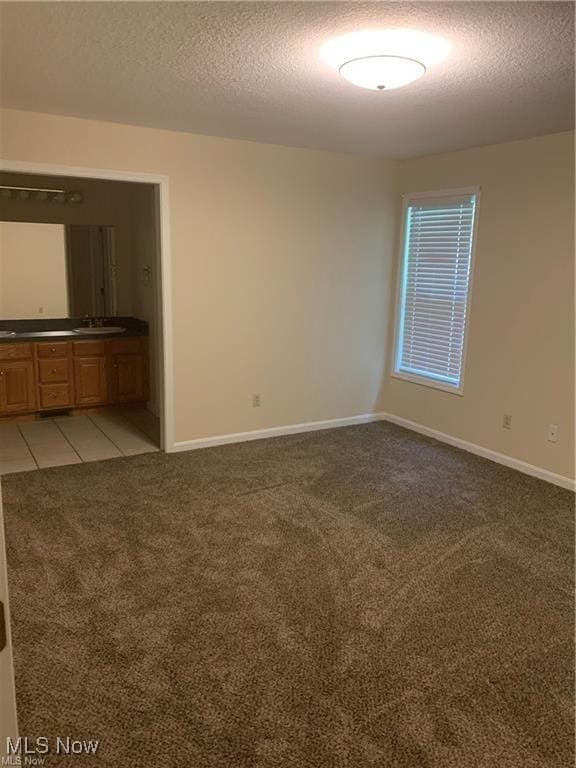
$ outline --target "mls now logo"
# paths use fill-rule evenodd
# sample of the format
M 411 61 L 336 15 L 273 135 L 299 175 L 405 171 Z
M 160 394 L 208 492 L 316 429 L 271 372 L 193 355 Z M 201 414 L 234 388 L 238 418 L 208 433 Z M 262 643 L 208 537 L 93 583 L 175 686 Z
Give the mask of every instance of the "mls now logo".
M 99 740 L 86 740 L 74 739 L 69 736 L 63 737 L 57 736 L 54 741 L 45 736 L 40 736 L 35 739 L 27 737 L 19 737 L 15 739 L 8 737 L 6 741 L 6 752 L 9 758 L 17 758 L 17 762 L 12 761 L 3 764 L 10 765 L 43 765 L 40 756 L 49 754 L 68 755 L 95 755 L 99 746 Z

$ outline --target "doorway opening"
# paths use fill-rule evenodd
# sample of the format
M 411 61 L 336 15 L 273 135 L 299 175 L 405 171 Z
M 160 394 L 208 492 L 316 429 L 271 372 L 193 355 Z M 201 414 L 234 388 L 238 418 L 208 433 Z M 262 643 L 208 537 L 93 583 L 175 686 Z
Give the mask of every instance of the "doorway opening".
M 0 163 L 0 258 L 3 276 L 0 298 L 0 353 L 9 350 L 12 358 L 17 350 L 18 371 L 11 372 L 23 391 L 16 395 L 16 385 L 0 403 L 0 424 L 18 452 L 26 443 L 36 466 L 26 466 L 14 460 L 11 468 L 16 471 L 52 465 L 49 454 L 67 454 L 69 464 L 159 450 L 170 451 L 173 444 L 171 396 L 171 356 L 167 198 L 167 178 L 162 176 L 4 161 Z M 49 439 L 53 442 L 51 451 L 40 449 Z M 54 195 L 48 190 L 64 190 Z

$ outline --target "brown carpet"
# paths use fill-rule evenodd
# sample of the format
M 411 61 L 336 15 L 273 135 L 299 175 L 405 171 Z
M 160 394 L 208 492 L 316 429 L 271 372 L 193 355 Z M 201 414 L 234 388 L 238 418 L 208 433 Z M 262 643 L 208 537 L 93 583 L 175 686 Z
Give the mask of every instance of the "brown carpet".
M 573 766 L 573 494 L 389 424 L 379 423 L 168 456 L 153 454 L 7 476 L 3 482 L 14 634 L 17 689 L 21 734 L 101 739 L 97 758 L 50 759 L 46 765 L 128 768 L 540 768 Z

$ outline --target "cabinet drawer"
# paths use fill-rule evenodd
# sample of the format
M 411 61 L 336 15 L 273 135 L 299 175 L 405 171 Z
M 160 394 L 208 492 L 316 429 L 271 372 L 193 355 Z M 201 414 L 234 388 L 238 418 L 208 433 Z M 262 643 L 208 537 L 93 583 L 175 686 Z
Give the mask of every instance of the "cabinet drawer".
M 11 360 L 28 359 L 32 357 L 32 345 L 29 343 L 12 343 L 8 344 L 0 344 L 0 360 Z
M 67 359 L 56 359 L 52 360 L 48 359 L 42 359 L 38 361 L 39 383 L 64 383 L 69 381 L 69 368 Z
M 38 358 L 59 358 L 66 357 L 68 353 L 68 344 L 64 341 L 59 343 L 39 343 L 36 345 L 37 349 Z
M 70 388 L 68 384 L 47 384 L 39 386 L 40 394 L 40 407 L 43 409 L 59 407 L 64 407 L 72 405 L 70 393 Z
M 106 355 L 106 342 L 102 340 L 100 341 L 83 341 L 73 342 L 73 354 L 76 356 L 82 356 L 89 357 Z

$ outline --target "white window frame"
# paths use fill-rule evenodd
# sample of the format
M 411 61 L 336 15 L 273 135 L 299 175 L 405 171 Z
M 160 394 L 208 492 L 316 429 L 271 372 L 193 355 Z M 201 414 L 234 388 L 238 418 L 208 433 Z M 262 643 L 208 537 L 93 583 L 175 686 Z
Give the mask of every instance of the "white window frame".
M 459 396 L 463 396 L 473 292 L 473 281 L 475 269 L 475 251 L 477 242 L 481 186 L 464 187 L 402 194 L 401 225 L 401 234 L 397 264 L 396 307 L 395 312 L 394 342 L 392 346 L 391 377 Z M 407 238 L 407 209 L 414 200 L 424 199 L 461 196 L 476 195 L 475 212 L 472 233 L 472 244 L 470 258 L 470 273 L 468 287 L 461 366 L 460 385 L 456 387 L 432 377 L 408 373 L 397 369 L 398 353 L 401 329 L 402 297 L 403 278 L 406 260 Z

